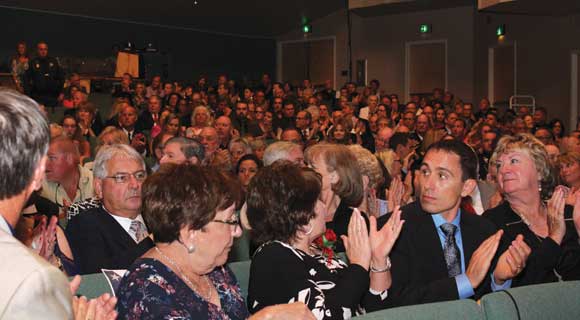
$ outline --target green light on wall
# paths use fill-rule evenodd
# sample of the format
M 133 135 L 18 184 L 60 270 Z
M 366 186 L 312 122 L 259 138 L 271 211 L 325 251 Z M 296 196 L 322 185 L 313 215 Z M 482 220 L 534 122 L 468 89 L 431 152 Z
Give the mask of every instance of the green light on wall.
M 499 25 L 496 29 L 496 34 L 498 37 L 505 36 L 506 32 L 506 28 L 505 24 L 501 24 L 503 25 Z
M 421 24 L 419 27 L 419 32 L 423 34 L 427 34 L 432 32 L 432 28 L 431 25 L 427 24 Z

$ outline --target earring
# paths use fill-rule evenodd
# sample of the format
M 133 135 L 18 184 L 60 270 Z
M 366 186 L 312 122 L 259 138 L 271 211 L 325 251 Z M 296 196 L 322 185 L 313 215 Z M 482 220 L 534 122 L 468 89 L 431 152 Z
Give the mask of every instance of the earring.
M 306 232 L 305 233 L 306 235 L 310 235 L 311 234 L 313 230 L 313 226 L 311 225 L 310 224 L 310 229 Z
M 195 251 L 195 247 L 192 243 L 192 245 L 189 245 L 187 248 L 188 253 L 191 254 Z
M 538 186 L 539 184 L 538 189 L 538 190 L 541 195 L 542 190 L 542 186 L 541 181 L 538 181 Z

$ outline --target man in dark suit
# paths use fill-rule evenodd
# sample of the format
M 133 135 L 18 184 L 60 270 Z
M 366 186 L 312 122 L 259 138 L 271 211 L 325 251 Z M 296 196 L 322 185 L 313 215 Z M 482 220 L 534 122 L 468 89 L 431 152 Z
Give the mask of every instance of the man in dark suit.
M 100 269 L 126 269 L 132 264 L 134 260 L 142 255 L 154 245 L 152 240 L 148 235 L 147 228 L 141 215 L 141 186 L 146 177 L 145 165 L 141 156 L 130 146 L 118 144 L 101 148 L 95 159 L 94 171 L 95 192 L 102 200 L 102 205 L 72 218 L 68 224 L 66 234 L 81 274 L 86 274 L 100 272 Z
M 471 148 L 459 141 L 442 141 L 431 145 L 424 158 L 419 171 L 419 200 L 404 207 L 402 217 L 406 222 L 394 248 L 390 256 L 392 263 L 392 285 L 384 306 L 399 306 L 468 298 L 478 298 L 488 292 L 510 287 L 511 281 L 523 268 L 530 251 L 521 238 L 515 241 L 504 252 L 504 246 L 499 250 L 502 233 L 492 223 L 481 217 L 460 210 L 461 199 L 471 193 L 476 184 L 477 172 L 477 157 Z M 388 217 L 379 220 L 379 225 L 386 221 Z M 501 256 L 495 252 L 502 252 Z

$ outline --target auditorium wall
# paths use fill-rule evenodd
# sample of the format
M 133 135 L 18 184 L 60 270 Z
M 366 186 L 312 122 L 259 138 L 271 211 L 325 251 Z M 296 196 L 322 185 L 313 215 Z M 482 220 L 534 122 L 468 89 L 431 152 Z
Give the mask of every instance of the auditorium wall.
M 548 108 L 550 117 L 558 117 L 567 121 L 570 117 L 570 62 L 572 52 L 580 50 L 580 16 L 532 16 L 517 14 L 496 14 L 476 12 L 473 7 L 459 7 L 449 9 L 395 14 L 366 18 L 352 14 L 352 34 L 353 64 L 358 59 L 368 59 L 368 79 L 380 79 L 382 89 L 404 96 L 405 90 L 405 44 L 409 42 L 446 39 L 448 48 L 448 89 L 465 101 L 476 101 L 488 95 L 488 48 L 516 41 L 517 50 L 517 93 L 535 95 L 537 104 Z M 348 69 L 346 13 L 341 11 L 313 22 L 314 31 L 308 38 L 336 36 L 337 62 L 337 85 L 344 83 L 349 78 L 340 76 L 340 72 Z M 304 39 L 304 35 L 298 30 L 278 37 L 279 41 Z M 433 24 L 433 33 L 425 37 L 416 32 L 421 23 Z M 498 24 L 506 24 L 507 34 L 501 42 L 495 33 Z

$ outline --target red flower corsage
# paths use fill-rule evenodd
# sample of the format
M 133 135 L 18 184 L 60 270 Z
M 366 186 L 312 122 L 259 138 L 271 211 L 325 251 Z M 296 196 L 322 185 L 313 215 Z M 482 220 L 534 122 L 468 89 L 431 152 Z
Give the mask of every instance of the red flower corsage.
M 326 257 L 327 265 L 330 265 L 333 258 L 335 254 L 333 249 L 337 239 L 335 232 L 331 229 L 327 229 L 325 233 L 321 236 L 317 238 L 314 242 L 321 250 L 324 257 Z

